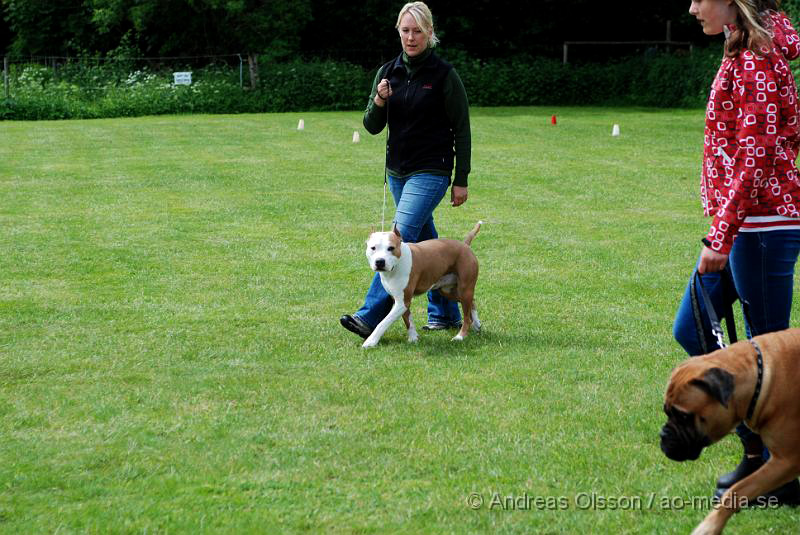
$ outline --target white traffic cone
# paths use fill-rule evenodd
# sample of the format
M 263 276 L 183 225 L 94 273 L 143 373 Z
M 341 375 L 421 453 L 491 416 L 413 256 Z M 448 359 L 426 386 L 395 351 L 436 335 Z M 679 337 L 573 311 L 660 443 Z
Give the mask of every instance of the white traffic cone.
M 612 137 L 619 137 L 620 135 L 620 129 L 618 124 L 614 124 L 612 130 Z
M 304 130 L 304 120 L 302 119 L 300 119 L 297 128 L 297 130 L 300 131 Z
M 354 143 L 359 143 L 360 141 L 360 135 L 358 131 L 354 131 L 352 139 L 353 144 Z

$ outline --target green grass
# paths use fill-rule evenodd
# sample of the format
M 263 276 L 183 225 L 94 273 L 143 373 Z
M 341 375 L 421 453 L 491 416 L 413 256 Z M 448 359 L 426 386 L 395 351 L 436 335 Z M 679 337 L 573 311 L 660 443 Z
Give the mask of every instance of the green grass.
M 77 122 L 4 122 L 0 131 L 0 533 L 316 533 L 681 534 L 690 532 L 707 511 L 689 507 L 671 511 L 661 502 L 708 496 L 717 476 L 737 463 L 741 448 L 729 437 L 693 463 L 671 463 L 658 448 L 663 389 L 671 368 L 685 357 L 671 337 L 671 322 L 706 228 L 698 197 L 703 111 L 504 108 L 473 110 L 473 165 L 469 202 L 458 209 L 443 204 L 435 214 L 440 236 L 462 238 L 478 218 L 487 222 L 473 244 L 482 267 L 476 294 L 485 330 L 461 343 L 450 342 L 451 333 L 421 333 L 418 345 L 407 345 L 400 321 L 373 351 L 364 352 L 359 339 L 338 326 L 338 316 L 358 308 L 371 276 L 362 249 L 367 235 L 381 220 L 383 137 L 363 133 L 361 144 L 351 144 L 352 131 L 360 129 L 360 113 L 168 117 Z M 726 534 L 787 533 L 798 529 L 794 510 L 746 511 L 733 517 Z M 577 508 L 576 497 L 583 492 L 604 499 L 642 500 L 641 507 Z M 528 510 L 489 509 L 494 494 L 532 500 Z M 482 493 L 485 505 L 475 512 L 465 503 L 471 493 Z M 566 510 L 537 506 L 534 499 L 567 501 Z M 418 328 L 424 317 L 424 298 L 413 302 Z M 622 137 L 610 137 L 612 124 L 621 124 Z

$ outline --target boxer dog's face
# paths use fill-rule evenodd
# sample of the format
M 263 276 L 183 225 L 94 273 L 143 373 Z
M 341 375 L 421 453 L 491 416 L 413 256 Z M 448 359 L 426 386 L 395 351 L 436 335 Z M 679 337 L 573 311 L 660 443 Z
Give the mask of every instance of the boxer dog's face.
M 726 435 L 736 423 L 730 401 L 734 386 L 733 375 L 720 368 L 697 369 L 697 366 L 683 365 L 674 371 L 667 389 L 664 410 L 668 418 L 660 433 L 662 450 L 668 458 L 677 461 L 694 460 L 698 458 L 703 448 L 712 444 Z
M 389 272 L 393 270 L 401 255 L 401 237 L 396 227 L 390 232 L 376 232 L 371 234 L 366 245 L 366 255 L 369 263 L 372 270 L 378 272 Z

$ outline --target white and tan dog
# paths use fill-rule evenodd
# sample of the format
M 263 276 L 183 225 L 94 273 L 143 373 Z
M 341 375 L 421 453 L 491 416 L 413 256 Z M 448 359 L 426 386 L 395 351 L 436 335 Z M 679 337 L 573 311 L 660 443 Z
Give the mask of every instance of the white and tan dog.
M 407 329 L 409 342 L 417 342 L 418 336 L 410 315 L 410 305 L 412 297 L 437 288 L 447 299 L 461 302 L 463 317 L 462 327 L 453 340 L 463 340 L 470 329 L 480 330 L 480 323 L 473 300 L 478 273 L 478 260 L 469 246 L 483 222 L 479 221 L 462 243 L 456 240 L 436 239 L 415 243 L 404 243 L 396 227 L 390 232 L 374 232 L 367 241 L 366 254 L 371 268 L 379 273 L 382 285 L 395 301 L 390 312 L 377 326 L 363 344 L 364 348 L 375 347 L 388 328 L 402 316 Z

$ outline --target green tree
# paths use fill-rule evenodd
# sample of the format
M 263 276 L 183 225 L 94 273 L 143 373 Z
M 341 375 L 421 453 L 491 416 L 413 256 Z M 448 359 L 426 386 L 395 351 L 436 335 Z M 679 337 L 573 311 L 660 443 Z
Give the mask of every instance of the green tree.
M 243 52 L 247 54 L 251 75 L 251 84 L 255 87 L 258 81 L 257 58 L 259 53 L 266 53 L 272 58 L 284 57 L 296 51 L 300 42 L 300 32 L 311 16 L 311 0 L 278 1 L 242 0 L 88 0 L 92 8 L 92 20 L 100 34 L 126 35 L 132 32 L 144 53 L 151 55 L 183 55 Z
M 783 0 L 781 7 L 789 16 L 794 24 L 800 24 L 800 0 Z
M 11 55 L 60 55 L 81 50 L 84 44 L 92 41 L 93 30 L 90 23 L 90 12 L 82 0 L 64 0 L 57 2 L 46 0 L 2 0 L 4 18 L 13 35 L 9 49 Z
M 7 22 L 4 17 L 0 16 L 0 53 L 6 53 L 7 49 L 10 44 L 11 36 L 11 32 Z
M 225 35 L 231 39 L 230 45 L 247 53 L 252 88 L 258 86 L 258 54 L 263 53 L 274 59 L 284 57 L 294 52 L 299 48 L 301 31 L 311 18 L 311 0 L 293 0 L 289 2 L 252 0 L 196 0 L 197 3 L 206 3 L 211 10 L 219 11 L 222 15 L 220 22 L 226 30 Z
M 136 47 L 146 55 L 152 56 L 183 55 L 196 55 L 222 53 L 218 46 L 219 31 L 216 27 L 219 17 L 205 9 L 206 5 L 190 0 L 86 0 L 91 8 L 91 21 L 100 35 L 113 36 L 119 40 L 126 35 L 133 40 Z M 120 46 L 118 41 L 113 47 Z

